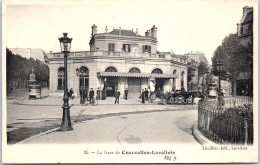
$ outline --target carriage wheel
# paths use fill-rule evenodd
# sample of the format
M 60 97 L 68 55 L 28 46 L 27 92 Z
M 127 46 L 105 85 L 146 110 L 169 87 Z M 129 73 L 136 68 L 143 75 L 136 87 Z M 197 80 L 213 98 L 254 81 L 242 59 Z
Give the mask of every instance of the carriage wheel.
M 181 95 L 177 96 L 176 100 L 177 98 L 177 103 L 184 103 L 184 97 Z
M 169 104 L 173 104 L 174 102 L 174 97 L 170 96 L 168 100 L 168 102 Z
M 189 96 L 187 99 L 187 103 L 190 103 L 191 105 L 192 101 L 192 96 Z

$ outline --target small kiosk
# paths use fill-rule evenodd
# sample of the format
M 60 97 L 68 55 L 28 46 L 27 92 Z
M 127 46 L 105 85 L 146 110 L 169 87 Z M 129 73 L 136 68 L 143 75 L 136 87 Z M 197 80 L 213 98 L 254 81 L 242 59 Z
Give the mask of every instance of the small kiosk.
M 35 73 L 34 75 L 33 70 L 32 68 L 32 73 L 30 75 L 30 79 L 28 83 L 29 89 L 29 99 L 32 99 L 41 98 L 41 88 L 39 84 L 36 80 L 35 77 Z

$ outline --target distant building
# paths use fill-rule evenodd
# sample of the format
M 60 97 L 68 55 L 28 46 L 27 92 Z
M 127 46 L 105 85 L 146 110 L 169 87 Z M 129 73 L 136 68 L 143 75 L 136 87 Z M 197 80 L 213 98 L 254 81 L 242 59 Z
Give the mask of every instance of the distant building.
M 148 88 L 153 80 L 155 84 L 155 90 L 158 91 L 162 90 L 165 92 L 170 91 L 174 88 L 180 90 L 182 86 L 187 90 L 187 62 L 185 56 L 177 56 L 170 52 L 157 52 L 157 29 L 154 25 L 150 30 L 146 31 L 144 36 L 139 35 L 138 31 L 120 29 L 114 29 L 109 33 L 106 26 L 105 33 L 97 33 L 97 26 L 93 24 L 91 38 L 89 43 L 90 47 L 90 51 L 70 52 L 68 59 L 68 88 L 73 88 L 76 94 L 83 88 L 88 90 L 92 87 L 95 91 L 98 88 L 106 91 L 106 96 L 113 96 L 116 89 L 119 89 L 121 93 L 124 93 L 124 89 L 128 88 L 130 97 L 139 97 L 143 88 Z M 59 53 L 51 53 L 46 57 L 49 62 L 50 74 L 50 91 L 53 93 L 62 93 L 62 89 L 64 88 L 64 77 L 63 54 Z
M 237 80 L 233 85 L 233 93 L 239 95 L 252 95 L 253 89 L 253 7 L 251 7 L 245 6 L 243 9 L 243 14 L 240 23 L 237 24 L 237 35 L 239 39 L 241 44 L 243 45 L 249 50 L 247 55 L 250 57 L 252 57 L 251 59 L 249 58 L 247 62 L 251 62 L 252 66 L 245 71 L 244 72 L 240 72 L 239 77 L 238 75 Z
M 204 63 L 208 64 L 208 62 L 204 54 L 204 53 L 196 51 L 197 52 L 190 51 L 192 52 L 190 52 L 186 54 L 183 54 L 187 57 L 187 61 L 190 62 L 191 62 L 192 59 L 196 61 L 194 62 L 201 63 L 199 62 L 204 62 Z
M 12 53 L 16 55 L 20 55 L 25 58 L 29 59 L 30 58 L 37 59 L 41 61 L 44 61 L 44 55 L 45 57 L 47 53 L 43 50 L 39 48 L 8 48 Z
M 204 77 L 199 77 L 198 72 L 198 67 L 200 63 L 200 62 L 204 62 L 204 63 L 208 64 L 208 62 L 204 54 L 204 53 L 196 51 L 196 52 L 195 52 L 192 51 L 183 55 L 186 56 L 188 65 L 189 67 L 193 67 L 196 70 L 194 74 L 196 75 L 192 78 L 191 82 L 189 82 L 191 90 L 196 90 L 194 89 L 202 90 L 204 88 L 203 85 L 202 80 L 203 82 Z

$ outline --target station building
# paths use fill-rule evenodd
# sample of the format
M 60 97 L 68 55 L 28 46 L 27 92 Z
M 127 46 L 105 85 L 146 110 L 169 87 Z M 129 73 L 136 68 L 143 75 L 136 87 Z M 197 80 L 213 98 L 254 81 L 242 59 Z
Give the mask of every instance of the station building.
M 126 87 L 129 91 L 129 97 L 138 97 L 143 89 L 148 88 L 151 81 L 155 83 L 155 91 L 162 90 L 165 92 L 170 91 L 174 89 L 179 90 L 183 87 L 187 90 L 187 60 L 185 56 L 175 55 L 170 52 L 157 52 L 157 29 L 154 25 L 150 30 L 146 31 L 144 36 L 138 34 L 138 28 L 135 32 L 132 30 L 114 29 L 110 32 L 108 32 L 107 26 L 104 33 L 97 33 L 97 26 L 93 24 L 91 38 L 89 42 L 90 47 L 90 51 L 70 52 L 68 56 L 68 89 L 73 88 L 75 93 L 79 94 L 80 89 L 86 88 L 87 89 L 93 88 L 95 92 L 99 88 L 101 91 L 105 86 L 107 96 L 113 96 L 115 90 L 119 89 L 122 97 Z M 64 63 L 63 54 L 59 52 L 48 54 L 45 58 L 49 61 L 50 77 L 50 86 L 49 88 L 52 94 L 63 93 L 64 85 Z

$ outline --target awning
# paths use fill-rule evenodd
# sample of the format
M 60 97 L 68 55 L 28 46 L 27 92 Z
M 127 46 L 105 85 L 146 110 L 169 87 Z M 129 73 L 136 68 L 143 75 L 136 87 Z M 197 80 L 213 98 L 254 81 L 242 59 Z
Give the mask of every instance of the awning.
M 97 72 L 97 76 L 102 77 L 134 77 L 147 78 L 151 77 L 160 78 L 176 78 L 177 76 L 176 74 L 172 75 L 174 74 L 154 74 L 138 73 L 131 73 L 115 72 Z

